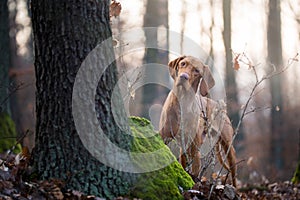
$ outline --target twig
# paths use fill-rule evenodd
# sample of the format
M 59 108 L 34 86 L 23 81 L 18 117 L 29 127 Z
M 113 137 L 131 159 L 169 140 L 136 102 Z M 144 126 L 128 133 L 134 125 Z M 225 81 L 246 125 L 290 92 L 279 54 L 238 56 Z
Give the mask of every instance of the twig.
M 270 109 L 271 109 L 273 108 L 269 106 L 267 107 L 257 107 L 250 110 L 246 112 L 245 111 L 245 116 L 252 113 L 259 111 Z
M 135 87 L 140 81 L 142 77 L 143 79 L 143 75 L 141 70 L 140 67 L 138 67 L 134 70 L 135 71 L 133 72 L 138 71 L 136 77 L 135 75 L 135 79 L 129 79 L 129 78 L 126 74 L 125 70 L 123 70 L 124 75 L 126 79 L 126 83 L 125 83 L 127 87 L 128 92 L 129 90 L 129 95 L 128 93 L 122 98 L 124 99 L 128 97 L 131 97 L 133 100 L 135 97 Z
M 264 76 L 259 80 L 257 79 L 255 84 L 249 96 L 248 100 L 247 100 L 238 124 L 235 131 L 234 135 L 234 139 L 237 134 L 241 125 L 242 121 L 244 118 L 245 117 L 247 108 L 255 93 L 254 93 L 259 85 L 264 81 L 267 79 L 269 79 L 284 72 L 296 61 L 298 61 L 297 57 L 299 56 L 298 52 L 294 57 L 289 60 L 292 61 L 287 63 L 289 64 L 285 67 L 281 69 L 283 70 L 278 71 L 274 71 L 269 75 Z M 255 67 L 252 67 L 254 73 L 257 78 L 257 73 Z
M 20 83 L 14 87 L 13 88 L 9 93 L 0 103 L 0 107 L 17 91 L 26 87 L 30 86 L 32 84 L 26 84 L 25 86 L 25 84 L 21 82 L 22 83 Z
M 288 64 L 279 71 L 277 71 L 276 67 L 273 65 L 272 64 L 274 71 L 268 75 L 263 76 L 259 81 L 258 76 L 255 67 L 250 63 L 244 63 L 249 66 L 249 68 L 253 70 L 254 74 L 255 74 L 256 82 L 251 91 L 248 99 L 247 100 L 243 110 L 237 126 L 234 132 L 233 138 L 225 155 L 225 159 L 224 162 L 226 162 L 228 156 L 231 148 L 235 139 L 238 134 L 241 124 L 244 118 L 249 112 L 247 112 L 247 109 L 253 97 L 258 86 L 264 81 L 282 73 L 286 71 L 293 63 L 298 61 L 299 52 L 293 58 L 289 59 L 289 60 Z M 224 167 L 222 165 L 218 175 L 219 178 Z M 246 56 L 244 52 L 242 55 L 244 55 Z M 250 61 L 247 57 L 246 58 Z

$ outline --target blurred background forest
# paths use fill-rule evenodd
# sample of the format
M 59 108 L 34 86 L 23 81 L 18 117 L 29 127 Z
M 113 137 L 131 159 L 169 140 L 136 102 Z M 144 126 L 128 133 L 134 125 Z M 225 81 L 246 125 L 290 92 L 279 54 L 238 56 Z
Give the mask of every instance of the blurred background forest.
M 201 0 L 197 1 L 189 0 L 120 0 L 122 7 L 121 15 L 112 19 L 112 28 L 115 39 L 118 43 L 115 48 L 124 52 L 130 47 L 132 41 L 137 42 L 145 46 L 150 42 L 157 41 L 158 45 L 168 49 L 177 49 L 170 53 L 164 50 L 144 48 L 125 53 L 118 61 L 121 75 L 123 70 L 136 69 L 146 63 L 158 63 L 166 65 L 168 61 L 182 54 L 198 57 L 211 67 L 218 83 L 216 88 L 212 91 L 212 96 L 215 100 L 222 99 L 226 100 L 228 111 L 234 125 L 238 123 L 241 112 L 255 83 L 255 77 L 246 65 L 241 64 L 240 70 L 233 70 L 233 61 L 238 53 L 245 53 L 257 70 L 259 78 L 271 72 L 275 66 L 278 70 L 287 65 L 300 49 L 300 2 L 291 0 L 251 0 L 247 1 L 229 0 Z M 299 78 L 300 68 L 297 61 L 285 72 L 261 84 L 248 109 L 252 112 L 244 119 L 243 124 L 235 143 L 238 159 L 244 161 L 239 164 L 239 178 L 245 180 L 256 182 L 266 177 L 271 180 L 286 180 L 291 178 L 296 167 L 299 156 L 300 114 L 300 82 Z M 18 138 L 29 130 L 21 144 L 32 149 L 34 145 L 35 117 L 35 78 L 33 60 L 30 9 L 30 3 L 25 0 L 2 0 L 0 4 L 0 76 L 0 100 L 2 111 L 10 114 L 16 124 Z M 159 111 L 169 90 L 157 84 L 141 84 L 130 98 L 128 111 L 130 115 L 143 116 L 149 118 L 156 128 L 159 117 Z M 153 81 L 163 79 L 171 81 L 168 72 L 153 69 L 148 71 L 146 67 L 140 80 L 134 80 L 140 82 L 150 77 Z M 160 27 L 156 35 L 145 33 L 139 37 L 126 34 L 127 31 L 144 27 Z M 199 45 L 200 49 L 193 49 L 190 45 L 190 40 Z M 183 36 L 173 38 L 175 32 Z

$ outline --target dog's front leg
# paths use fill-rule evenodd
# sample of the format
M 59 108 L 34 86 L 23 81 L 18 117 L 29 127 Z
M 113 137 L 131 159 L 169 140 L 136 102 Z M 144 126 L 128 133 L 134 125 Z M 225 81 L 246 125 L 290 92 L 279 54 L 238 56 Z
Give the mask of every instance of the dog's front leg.
M 182 166 L 184 170 L 186 170 L 187 164 L 188 160 L 187 162 L 187 154 L 188 153 L 184 152 L 183 148 L 180 148 L 180 153 L 179 162 Z
M 197 176 L 199 176 L 201 168 L 201 157 L 200 148 L 202 144 L 202 134 L 198 133 L 197 133 L 188 151 L 190 156 L 192 159 L 192 166 L 191 173 L 194 178 L 200 178 Z

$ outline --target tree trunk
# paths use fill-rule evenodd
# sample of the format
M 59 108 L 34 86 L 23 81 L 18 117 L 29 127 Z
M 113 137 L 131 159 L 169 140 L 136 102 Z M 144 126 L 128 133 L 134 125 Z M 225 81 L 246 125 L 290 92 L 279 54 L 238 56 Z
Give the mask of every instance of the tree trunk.
M 36 144 L 33 155 L 35 167 L 42 179 L 56 178 L 66 180 L 67 187 L 87 193 L 111 199 L 121 194 L 127 193 L 128 188 L 132 179 L 132 174 L 119 171 L 103 164 L 93 157 L 83 145 L 76 130 L 72 113 L 72 93 L 76 75 L 84 58 L 98 45 L 112 35 L 109 23 L 109 0 L 98 1 L 84 0 L 71 0 L 67 2 L 58 0 L 32 0 L 32 18 L 34 42 L 36 81 L 36 110 L 37 114 L 36 135 Z M 96 112 L 101 127 L 109 139 L 123 149 L 129 149 L 131 142 L 131 138 L 117 126 L 111 111 L 111 95 L 117 80 L 115 63 L 113 62 L 100 79 L 96 93 Z M 107 59 L 113 59 L 113 50 L 111 45 L 108 49 L 101 49 L 105 54 L 98 57 L 97 67 L 103 67 Z M 126 117 L 123 109 L 118 109 L 117 114 L 122 118 Z M 119 102 L 118 108 L 123 108 Z
M 226 58 L 226 81 L 225 79 L 226 85 L 226 89 L 228 113 L 230 119 L 231 119 L 233 127 L 236 127 L 240 119 L 239 112 L 240 109 L 238 101 L 238 94 L 235 74 L 232 65 L 231 39 L 231 0 L 223 0 L 223 19 L 224 25 L 223 36 Z M 244 139 L 243 133 L 241 128 L 240 128 L 238 136 L 236 138 L 236 150 L 239 151 L 243 150 L 243 147 L 242 142 Z
M 275 171 L 279 170 L 283 168 L 283 149 L 282 144 L 283 136 L 281 128 L 283 124 L 282 111 L 282 105 L 283 105 L 282 101 L 281 76 L 275 76 L 270 79 L 271 94 L 272 100 L 271 98 L 273 108 L 271 111 L 271 147 L 270 158 L 271 164 L 275 167 Z M 267 30 L 268 48 L 268 59 L 279 71 L 282 66 L 282 50 L 281 33 L 280 4 L 280 0 L 270 0 L 269 3 L 268 26 Z
M 168 27 L 168 1 L 160 0 L 146 0 L 146 12 L 144 16 L 144 27 L 151 27 L 158 28 L 160 25 L 167 29 Z M 143 87 L 142 96 L 142 108 L 140 113 L 142 117 L 150 118 L 149 114 L 149 110 L 154 102 L 162 102 L 165 94 L 167 93 L 166 89 L 161 86 L 157 84 L 148 84 Z M 165 50 L 157 48 L 147 48 L 144 57 L 144 64 L 161 64 L 166 65 L 168 62 L 168 51 L 166 51 L 168 48 L 168 32 L 167 35 L 166 42 L 163 47 Z M 155 68 L 150 65 L 146 67 L 144 74 L 145 74 L 145 79 L 151 79 L 152 82 L 158 82 L 169 77 L 169 75 L 161 72 L 161 70 L 155 70 Z M 147 46 L 158 46 L 158 37 L 157 32 L 152 31 L 146 32 L 145 33 Z M 152 119 L 151 121 L 159 121 L 159 119 Z M 156 116 L 159 118 L 159 114 Z
M 10 64 L 10 55 L 9 32 L 9 12 L 6 0 L 2 0 L 4 1 L 0 1 L 0 53 L 1 57 L 0 60 L 0 139 L 0 153 L 10 149 L 15 145 L 16 141 L 17 134 L 14 122 L 10 117 L 11 111 L 9 101 L 10 94 L 9 91 L 10 79 L 9 81 L 8 71 Z M 15 153 L 19 153 L 21 149 L 19 144 L 17 145 L 14 151 Z
M 9 82 L 8 71 L 10 65 L 9 34 L 9 13 L 7 4 L 7 0 L 2 0 L 0 3 L 0 53 L 1 57 L 0 62 L 0 112 L 10 113 L 8 97 L 9 96 L 8 91 Z
M 10 0 L 8 5 L 10 8 L 9 12 L 10 22 L 10 47 L 11 65 L 9 69 L 9 74 L 11 83 L 15 87 L 22 85 L 22 87 L 14 92 L 11 96 L 10 101 L 12 117 L 16 124 L 17 131 L 19 135 L 18 136 L 23 138 L 21 142 L 22 146 L 26 146 L 31 151 L 34 146 L 34 141 L 35 117 L 34 113 L 35 97 L 35 79 L 33 61 L 33 45 L 31 31 L 32 33 L 29 7 L 28 3 L 31 1 L 23 0 Z M 21 43 L 17 41 L 17 35 L 22 35 L 24 38 Z M 29 38 L 26 38 L 26 32 L 30 29 Z M 28 131 L 29 130 L 31 131 L 24 137 L 24 133 Z M 22 15 L 22 20 L 18 20 L 18 16 Z

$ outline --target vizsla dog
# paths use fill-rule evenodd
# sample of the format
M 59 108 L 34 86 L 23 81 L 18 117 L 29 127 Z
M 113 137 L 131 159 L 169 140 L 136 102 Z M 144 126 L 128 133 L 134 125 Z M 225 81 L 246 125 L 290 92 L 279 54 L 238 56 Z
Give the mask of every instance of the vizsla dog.
M 209 90 L 214 86 L 215 82 L 208 66 L 204 65 L 199 59 L 189 56 L 183 56 L 169 62 L 169 68 L 170 74 L 174 80 L 174 85 L 167 98 L 164 104 L 160 120 L 159 130 L 162 137 L 166 144 L 172 139 L 179 141 L 181 153 L 178 161 L 182 164 L 183 168 L 187 168 L 188 160 L 192 160 L 191 171 L 192 176 L 197 177 L 199 176 L 201 164 L 200 159 L 201 155 L 199 150 L 208 132 L 213 131 L 219 133 L 219 137 L 215 146 L 217 156 L 220 162 L 227 170 L 231 172 L 233 185 L 236 186 L 236 160 L 235 151 L 232 145 L 230 147 L 233 135 L 233 129 L 230 121 L 226 113 L 225 109 L 219 109 L 218 103 L 207 97 Z M 222 159 L 220 147 L 222 147 L 225 154 L 229 151 L 227 159 L 229 166 Z

